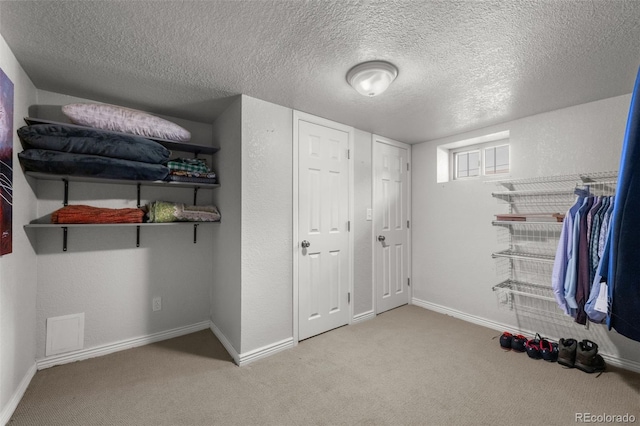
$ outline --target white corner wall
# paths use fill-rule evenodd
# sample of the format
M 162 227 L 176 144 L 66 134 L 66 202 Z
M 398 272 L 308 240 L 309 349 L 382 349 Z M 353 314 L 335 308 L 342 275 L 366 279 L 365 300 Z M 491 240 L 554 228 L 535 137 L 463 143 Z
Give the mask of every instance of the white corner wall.
M 242 217 L 241 230 L 242 238 L 242 354 L 292 339 L 293 331 L 292 317 L 293 309 L 293 195 L 292 191 L 293 173 L 293 114 L 291 109 L 242 95 Z
M 37 260 L 34 249 L 22 226 L 35 218 L 36 208 L 35 195 L 20 169 L 17 154 L 21 149 L 15 130 L 24 124 L 23 117 L 27 115 L 28 107 L 36 101 L 36 89 L 20 66 L 7 45 L 4 38 L 0 37 L 0 67 L 14 84 L 13 139 L 13 253 L 0 257 L 0 424 L 5 424 L 11 416 L 35 371 L 36 343 L 36 318 Z
M 221 213 L 221 223 L 213 230 L 213 247 L 212 262 L 213 266 L 210 297 L 210 316 L 215 328 L 233 348 L 232 355 L 238 355 L 241 350 L 241 261 L 242 167 L 242 104 L 243 98 L 239 96 L 215 121 L 213 127 L 213 135 L 216 146 L 220 146 L 220 151 L 213 156 L 214 169 L 218 175 L 221 186 L 214 191 L 213 198 Z
M 372 136 L 373 134 L 355 129 L 354 158 L 354 230 L 354 295 L 353 299 L 354 307 L 353 311 L 355 320 L 368 318 L 374 316 L 373 297 L 373 240 L 372 220 L 366 220 L 366 210 L 372 208 Z
M 477 180 L 453 181 L 437 184 L 437 146 L 504 130 L 510 131 L 512 179 L 589 172 L 617 170 L 630 102 L 630 94 L 524 118 L 472 132 L 414 145 L 412 154 L 413 168 L 413 291 L 414 303 L 499 328 L 503 326 L 534 331 L 556 338 L 563 337 L 590 338 L 599 344 L 603 353 L 629 361 L 626 365 L 640 368 L 640 344 L 608 331 L 602 326 L 592 324 L 588 330 L 578 325 L 531 320 L 516 317 L 513 312 L 500 308 L 491 287 L 498 283 L 495 260 L 491 258 L 491 253 L 505 247 L 497 241 L 497 230 L 491 224 L 495 214 L 507 211 L 491 195 L 497 186 Z

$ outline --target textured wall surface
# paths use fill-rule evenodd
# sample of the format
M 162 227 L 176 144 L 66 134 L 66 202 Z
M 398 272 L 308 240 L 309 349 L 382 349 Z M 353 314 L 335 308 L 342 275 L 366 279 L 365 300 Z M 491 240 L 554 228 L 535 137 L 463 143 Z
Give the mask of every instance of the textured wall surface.
M 372 253 L 373 247 L 372 220 L 366 220 L 366 210 L 372 208 L 372 134 L 356 129 L 354 147 L 354 225 L 353 230 L 354 234 L 354 293 L 353 297 L 354 309 L 354 316 L 368 312 L 373 310 L 373 279 L 372 275 L 373 259 Z
M 590 338 L 600 344 L 603 352 L 640 362 L 640 345 L 613 332 L 609 333 L 601 326 L 591 325 L 589 330 L 565 321 L 552 324 L 547 321 L 524 320 L 505 309 L 500 309 L 491 287 L 501 280 L 496 273 L 496 262 L 490 254 L 506 247 L 498 242 L 498 229 L 490 224 L 495 214 L 507 211 L 490 195 L 497 187 L 480 180 L 451 181 L 446 183 L 436 183 L 436 149 L 438 145 L 505 130 L 510 130 L 512 179 L 577 173 L 617 170 L 631 96 L 626 95 L 617 97 L 529 117 L 474 132 L 419 144 L 413 146 L 413 294 L 415 298 L 496 322 L 538 331 L 549 336 Z
M 32 243 L 23 229 L 23 225 L 35 218 L 36 208 L 35 195 L 18 166 L 17 153 L 22 150 L 15 131 L 23 122 L 22 118 L 27 114 L 28 106 L 36 101 L 36 89 L 24 72 L 2 38 L 0 36 L 0 67 L 14 84 L 14 97 L 13 126 L 14 130 L 13 149 L 13 253 L 0 257 L 0 422 L 7 420 L 5 409 L 29 370 L 34 367 L 36 348 L 36 295 L 37 281 L 36 270 L 37 260 Z
M 293 291 L 293 196 L 292 192 L 293 172 L 293 113 L 291 109 L 248 97 L 242 96 L 242 222 L 241 226 L 242 242 L 242 349 L 243 353 L 292 337 Z
M 0 2 L 2 34 L 37 87 L 209 123 L 225 108 L 227 96 L 242 94 L 351 125 L 357 128 L 408 143 L 421 142 L 572 105 L 630 93 L 640 54 L 640 2 L 634 0 L 594 1 L 571 0 L 534 2 L 528 0 L 452 1 L 347 1 L 339 0 L 298 2 L 271 0 L 266 1 L 154 2 L 86 2 L 58 1 Z M 373 99 L 359 95 L 346 83 L 346 72 L 357 63 L 375 59 L 391 61 L 399 68 L 398 78 L 387 92 Z
M 242 97 L 237 97 L 227 110 L 213 123 L 214 143 L 222 149 L 214 155 L 214 168 L 219 175 L 221 187 L 214 191 L 214 203 L 219 206 L 222 218 L 219 226 L 213 230 L 213 251 L 212 255 L 213 270 L 211 280 L 210 310 L 213 323 L 227 338 L 237 353 L 241 353 L 241 268 L 242 160 Z

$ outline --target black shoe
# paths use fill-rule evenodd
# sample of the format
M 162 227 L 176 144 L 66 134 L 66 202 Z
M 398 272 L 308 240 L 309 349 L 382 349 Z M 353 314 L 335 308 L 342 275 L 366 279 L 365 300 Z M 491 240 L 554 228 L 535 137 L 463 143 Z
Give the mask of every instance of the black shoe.
M 519 335 L 512 336 L 511 348 L 515 351 L 520 352 L 525 352 L 526 349 L 525 346 L 527 339 L 525 336 L 518 334 Z
M 537 339 L 529 339 L 525 344 L 525 348 L 528 356 L 533 359 L 539 359 L 541 358 L 539 342 L 540 343 L 541 342 Z
M 540 353 L 542 357 L 545 361 L 554 362 L 558 359 L 558 344 L 550 342 L 545 339 L 541 339 L 540 344 Z
M 604 371 L 606 367 L 604 360 L 601 355 L 598 354 L 598 344 L 586 339 L 578 343 L 575 363 L 575 367 L 587 373 L 591 373 Z

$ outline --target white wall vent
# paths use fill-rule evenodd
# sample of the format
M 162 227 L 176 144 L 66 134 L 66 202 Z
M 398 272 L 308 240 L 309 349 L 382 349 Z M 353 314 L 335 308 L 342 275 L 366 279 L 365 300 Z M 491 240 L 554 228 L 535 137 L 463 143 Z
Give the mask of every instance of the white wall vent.
M 56 317 L 47 318 L 46 327 L 47 327 L 46 338 L 46 348 L 45 355 L 49 356 L 66 352 L 83 349 L 84 343 L 84 312 L 78 314 L 74 314 Z

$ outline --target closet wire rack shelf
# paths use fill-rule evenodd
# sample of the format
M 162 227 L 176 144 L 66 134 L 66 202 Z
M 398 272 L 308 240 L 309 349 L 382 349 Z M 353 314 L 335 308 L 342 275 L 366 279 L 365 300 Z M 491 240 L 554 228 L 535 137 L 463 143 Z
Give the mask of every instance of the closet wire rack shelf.
M 507 244 L 509 248 L 491 253 L 498 263 L 497 273 L 504 278 L 500 282 L 492 287 L 500 303 L 519 314 L 523 313 L 533 318 L 554 318 L 558 320 L 573 320 L 560 310 L 556 303 L 551 283 L 552 271 L 565 213 L 576 202 L 576 194 L 580 192 L 598 196 L 607 196 L 614 195 L 617 182 L 617 171 L 572 174 L 485 182 L 496 185 L 499 189 L 491 194 L 501 204 L 507 206 L 508 210 L 507 214 L 497 214 L 492 224 L 500 229 L 498 242 Z

